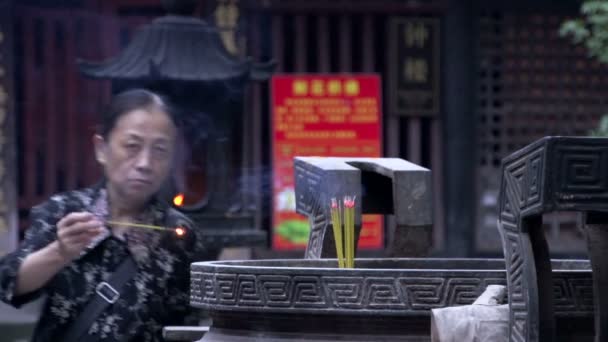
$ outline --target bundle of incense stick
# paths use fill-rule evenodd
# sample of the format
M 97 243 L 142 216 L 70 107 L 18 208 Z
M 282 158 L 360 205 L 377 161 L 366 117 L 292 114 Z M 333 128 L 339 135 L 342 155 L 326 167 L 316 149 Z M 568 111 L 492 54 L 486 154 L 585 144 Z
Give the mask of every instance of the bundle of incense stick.
M 331 214 L 332 224 L 334 236 L 336 247 L 336 252 L 337 256 L 338 264 L 340 268 L 344 268 L 345 264 L 343 246 L 342 221 L 342 211 L 338 202 L 335 198 L 331 198 Z
M 355 197 L 351 197 L 345 196 L 342 204 L 335 198 L 331 199 L 330 209 L 334 236 L 336 247 L 336 251 L 339 268 L 354 268 L 355 232 L 354 233 L 355 213 Z
M 115 226 L 122 226 L 138 228 L 158 230 L 168 231 L 172 231 L 176 233 L 176 235 L 181 236 L 185 235 L 185 229 L 181 227 L 172 228 L 160 226 L 144 224 L 134 223 L 129 222 L 107 221 L 106 222 L 107 224 Z

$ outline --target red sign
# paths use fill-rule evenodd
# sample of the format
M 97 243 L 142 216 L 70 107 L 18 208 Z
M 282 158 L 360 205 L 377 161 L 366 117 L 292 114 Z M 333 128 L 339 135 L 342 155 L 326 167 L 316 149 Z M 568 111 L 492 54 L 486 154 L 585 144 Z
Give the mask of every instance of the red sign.
M 295 203 L 293 157 L 298 156 L 369 157 L 381 157 L 381 85 L 379 76 L 371 74 L 360 74 L 354 75 L 308 74 L 306 75 L 277 75 L 272 78 L 273 144 L 273 247 L 278 250 L 304 249 L 308 240 L 309 226 L 308 219 L 295 212 Z M 363 215 L 363 225 L 359 245 L 359 249 L 378 249 L 383 247 L 383 221 L 380 215 Z

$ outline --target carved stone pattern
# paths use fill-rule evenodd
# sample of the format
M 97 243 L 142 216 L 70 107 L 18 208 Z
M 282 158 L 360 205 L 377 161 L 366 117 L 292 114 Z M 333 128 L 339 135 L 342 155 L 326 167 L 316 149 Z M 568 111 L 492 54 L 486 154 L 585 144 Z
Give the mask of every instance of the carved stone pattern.
M 329 223 L 329 218 L 326 211 L 322 208 L 319 195 L 321 183 L 321 175 L 318 170 L 307 164 L 296 161 L 294 168 L 297 185 L 296 198 L 297 202 L 298 212 L 309 217 L 310 226 L 310 230 L 309 240 L 305 254 L 305 258 L 310 259 L 317 259 L 321 258 L 325 230 Z
M 266 306 L 271 307 L 290 307 L 292 302 L 292 282 L 290 276 L 272 275 L 262 275 L 258 277 L 264 300 Z
M 526 281 L 523 275 L 523 270 L 524 262 L 521 251 L 521 238 L 517 233 L 509 232 L 504 232 L 504 237 L 507 250 L 505 254 L 505 259 L 507 266 L 508 281 L 511 321 L 513 334 L 517 341 L 524 341 L 527 330 L 527 323 L 529 311 L 527 295 L 524 291 Z
M 607 178 L 605 176 L 608 171 L 608 164 L 604 161 L 608 160 L 608 151 L 605 147 L 601 147 L 570 146 L 566 147 L 557 147 L 556 151 L 558 163 L 557 168 L 559 174 L 556 184 L 560 186 L 559 192 L 564 195 L 556 197 L 558 201 L 563 200 L 581 200 L 575 195 L 583 195 L 585 201 L 596 201 L 601 200 L 608 201 L 608 189 Z
M 308 312 L 326 311 L 330 309 L 345 311 L 378 310 L 404 314 L 415 312 L 426 315 L 430 309 L 449 306 L 470 304 L 491 284 L 505 284 L 505 279 L 494 276 L 485 278 L 461 276 L 443 277 L 382 277 L 299 275 L 248 274 L 192 272 L 191 304 L 215 309 L 244 310 L 280 311 L 287 308 L 296 308 Z M 554 280 L 556 311 L 559 314 L 581 313 L 593 315 L 592 297 L 592 285 L 590 277 L 566 277 L 557 274 Z M 516 310 L 519 336 L 523 336 L 522 310 Z M 521 286 L 511 293 L 517 298 L 522 297 Z M 521 277 L 519 273 L 515 277 Z
M 513 212 L 517 214 L 540 206 L 542 201 L 542 194 L 540 193 L 543 168 L 543 160 L 544 146 L 531 152 L 524 157 L 505 166 L 506 189 L 511 195 L 510 200 L 510 204 L 517 204 L 517 210 Z
M 203 300 L 204 296 L 202 293 L 202 289 L 203 281 L 202 273 L 193 271 L 192 273 L 191 271 L 190 286 L 190 301 L 193 302 L 199 302 Z
M 263 306 L 262 292 L 256 281 L 256 277 L 252 275 L 239 275 L 238 278 L 237 291 L 238 289 L 237 298 L 239 299 L 239 303 L 249 306 Z
M 519 225 L 522 212 L 540 209 L 542 202 L 542 175 L 544 164 L 544 145 L 519 158 L 504 166 L 503 184 L 501 191 L 499 226 L 503 242 L 503 247 L 507 269 L 510 306 L 511 341 L 525 341 L 528 332 L 529 306 L 527 295 L 524 291 L 527 286 L 524 276 L 524 259 L 522 253 L 522 237 L 519 230 Z
M 364 281 L 364 277 L 323 277 L 322 281 L 326 290 L 327 295 L 330 300 L 328 302 L 328 306 L 333 304 L 334 307 L 342 309 L 353 309 L 358 310 L 363 309 L 363 293 L 362 288 Z
M 294 286 L 294 296 L 297 300 L 294 304 L 295 307 L 310 307 L 323 308 L 327 307 L 327 299 L 325 295 L 322 291 L 322 288 L 319 277 L 309 276 L 296 276 L 293 278 Z
M 571 277 L 567 278 L 563 277 L 561 278 L 554 278 L 553 282 L 554 294 L 554 307 L 556 313 L 562 313 L 566 312 L 573 313 L 586 313 L 593 312 L 594 307 L 593 300 L 593 283 L 591 278 Z
M 237 295 L 236 286 L 236 275 L 232 274 L 220 274 L 215 276 L 216 292 L 216 297 L 219 303 L 225 305 L 231 305 L 236 303 L 236 293 Z
M 312 214 L 312 210 L 315 199 L 320 187 L 321 175 L 313 169 L 307 164 L 296 161 L 294 168 L 295 170 L 295 177 L 297 185 L 299 191 L 296 191 L 297 195 L 296 199 L 300 214 L 308 215 Z
M 321 258 L 322 251 L 323 245 L 323 240 L 327 227 L 329 223 L 327 216 L 324 211 L 319 208 L 316 210 L 315 215 L 309 217 L 310 227 L 310 231 L 309 240 L 305 254 L 305 258 L 310 259 L 317 259 Z
M 210 304 L 214 304 L 218 303 L 218 299 L 215 286 L 214 274 L 210 273 L 196 272 L 191 272 L 191 290 L 190 299 L 191 303 L 204 302 Z

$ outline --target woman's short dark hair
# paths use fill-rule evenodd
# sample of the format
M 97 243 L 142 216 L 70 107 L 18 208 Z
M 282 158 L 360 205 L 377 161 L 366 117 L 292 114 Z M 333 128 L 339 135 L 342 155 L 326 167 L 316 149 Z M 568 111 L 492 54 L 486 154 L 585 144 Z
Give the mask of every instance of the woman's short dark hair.
M 169 103 L 167 99 L 161 95 L 145 89 L 130 89 L 114 95 L 103 113 L 101 124 L 99 128 L 99 134 L 106 138 L 114 128 L 118 120 L 124 115 L 134 110 L 143 109 L 147 110 L 156 109 L 165 112 L 170 117 L 176 128 L 179 128 L 178 118 L 173 107 Z

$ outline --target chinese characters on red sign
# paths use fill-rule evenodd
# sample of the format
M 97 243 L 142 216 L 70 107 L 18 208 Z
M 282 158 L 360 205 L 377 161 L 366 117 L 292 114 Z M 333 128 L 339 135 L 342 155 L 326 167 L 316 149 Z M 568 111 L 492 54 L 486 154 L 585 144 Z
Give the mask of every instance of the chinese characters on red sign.
M 273 248 L 280 250 L 303 249 L 307 244 L 309 229 L 308 220 L 295 212 L 295 203 L 293 161 L 294 156 L 376 157 L 381 157 L 381 117 L 380 78 L 376 75 L 312 75 L 277 75 L 272 78 L 273 143 Z M 359 245 L 360 249 L 378 249 L 383 247 L 383 224 L 382 217 L 377 215 L 365 215 Z

